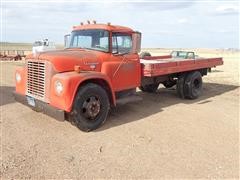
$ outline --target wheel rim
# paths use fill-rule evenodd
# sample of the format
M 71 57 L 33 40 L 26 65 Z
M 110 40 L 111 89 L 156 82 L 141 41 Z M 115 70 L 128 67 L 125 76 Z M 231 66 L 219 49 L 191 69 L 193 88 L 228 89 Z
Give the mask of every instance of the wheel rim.
M 193 83 L 195 89 L 199 89 L 200 87 L 200 81 L 197 79 L 195 79 Z
M 84 102 L 82 106 L 81 111 L 84 117 L 89 120 L 94 120 L 98 115 L 100 113 L 101 107 L 100 101 L 98 97 L 94 96 L 91 96 L 87 98 Z

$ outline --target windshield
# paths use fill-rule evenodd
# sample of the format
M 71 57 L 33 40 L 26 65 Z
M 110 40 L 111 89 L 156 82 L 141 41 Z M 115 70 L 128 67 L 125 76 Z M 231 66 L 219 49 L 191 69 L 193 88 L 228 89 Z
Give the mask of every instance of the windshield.
M 109 52 L 109 32 L 105 30 L 97 30 L 93 29 L 95 30 L 85 30 L 73 31 L 71 34 L 70 48 L 82 48 L 96 50 L 105 52 Z

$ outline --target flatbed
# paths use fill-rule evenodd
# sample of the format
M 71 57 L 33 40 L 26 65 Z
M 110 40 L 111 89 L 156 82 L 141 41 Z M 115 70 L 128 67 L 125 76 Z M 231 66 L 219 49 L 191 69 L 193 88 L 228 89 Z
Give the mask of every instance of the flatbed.
M 160 76 L 165 75 L 187 71 L 197 70 L 199 69 L 210 68 L 214 67 L 218 65 L 222 65 L 224 63 L 223 62 L 222 58 L 203 58 L 191 59 L 171 58 L 162 58 L 163 56 L 152 56 L 142 59 L 140 59 L 140 63 L 142 64 L 142 75 L 148 77 Z

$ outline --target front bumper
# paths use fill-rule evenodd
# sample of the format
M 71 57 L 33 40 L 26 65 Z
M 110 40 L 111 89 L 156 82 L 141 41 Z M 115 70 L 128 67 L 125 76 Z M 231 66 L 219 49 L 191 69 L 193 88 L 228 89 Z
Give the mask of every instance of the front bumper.
M 32 108 L 34 110 L 38 112 L 41 112 L 47 115 L 56 119 L 56 120 L 63 121 L 65 120 L 65 111 L 63 110 L 61 110 L 49 105 L 49 104 L 36 99 L 35 100 L 35 105 L 34 107 L 28 104 L 26 96 L 24 95 L 18 94 L 20 93 L 13 92 L 13 95 L 16 101 L 17 101 Z

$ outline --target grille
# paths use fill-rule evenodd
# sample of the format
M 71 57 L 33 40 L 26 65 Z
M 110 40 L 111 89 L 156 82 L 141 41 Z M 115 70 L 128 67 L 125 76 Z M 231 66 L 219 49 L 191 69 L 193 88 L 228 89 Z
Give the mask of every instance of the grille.
M 45 93 L 45 64 L 44 62 L 34 61 L 28 61 L 27 64 L 27 72 L 28 70 L 27 79 L 27 94 L 38 99 L 44 99 Z

